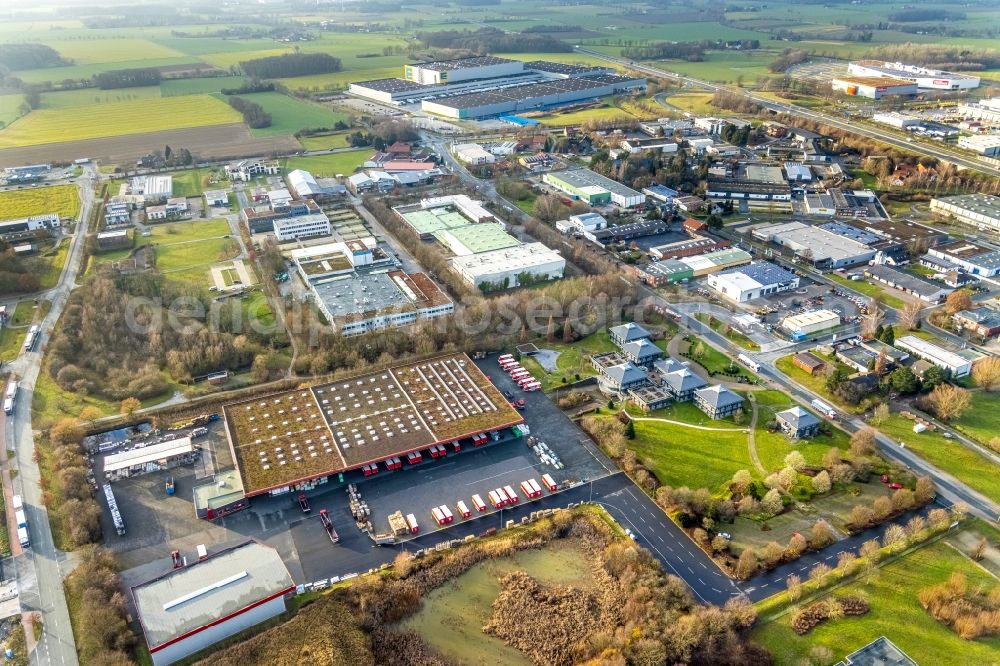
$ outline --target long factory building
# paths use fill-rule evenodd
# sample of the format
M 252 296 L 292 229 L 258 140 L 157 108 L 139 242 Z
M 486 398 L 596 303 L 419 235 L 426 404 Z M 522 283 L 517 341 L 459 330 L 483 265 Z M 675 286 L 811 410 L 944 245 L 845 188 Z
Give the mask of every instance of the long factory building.
M 863 77 L 887 77 L 906 80 L 915 84 L 918 89 L 941 90 L 968 90 L 977 88 L 980 84 L 980 77 L 964 74 L 960 74 L 897 62 L 893 63 L 875 60 L 862 60 L 849 63 L 848 72 L 854 76 Z
M 563 105 L 646 87 L 645 79 L 616 75 L 610 68 L 539 61 L 524 62 L 491 56 L 479 56 L 470 58 L 405 65 L 403 78 L 388 78 L 349 84 L 349 92 L 354 95 L 393 105 L 420 103 L 423 111 L 445 117 L 457 119 L 490 117 Z

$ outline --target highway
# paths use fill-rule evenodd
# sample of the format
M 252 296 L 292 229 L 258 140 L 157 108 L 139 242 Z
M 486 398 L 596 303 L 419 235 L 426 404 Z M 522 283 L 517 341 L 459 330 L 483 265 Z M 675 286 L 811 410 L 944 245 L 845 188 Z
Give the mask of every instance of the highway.
M 87 165 L 82 176 L 74 179 L 80 191 L 81 209 L 66 264 L 55 287 L 35 297 L 52 302 L 51 308 L 41 323 L 39 337 L 32 350 L 22 354 L 10 364 L 10 369 L 19 379 L 18 396 L 13 414 L 4 421 L 3 445 L 15 452 L 11 467 L 16 462 L 17 475 L 13 478 L 14 492 L 20 494 L 24 503 L 31 545 L 21 556 L 14 558 L 22 611 L 40 611 L 43 618 L 42 635 L 31 658 L 31 663 L 62 665 L 77 664 L 77 655 L 63 588 L 63 579 L 70 569 L 66 553 L 55 548 L 47 511 L 42 499 L 39 468 L 34 459 L 34 441 L 31 417 L 31 404 L 45 346 L 76 282 L 84 255 L 88 219 L 94 204 L 94 192 L 98 177 L 95 165 Z
M 679 81 L 711 91 L 725 91 L 744 96 L 763 107 L 778 113 L 786 113 L 826 124 L 841 130 L 872 139 L 912 152 L 940 159 L 968 169 L 995 176 L 1000 173 L 997 166 L 966 153 L 960 152 L 943 144 L 937 145 L 915 139 L 911 140 L 889 131 L 853 122 L 843 118 L 794 105 L 780 102 L 754 94 L 744 89 L 717 84 L 674 73 L 669 73 L 657 68 L 626 59 L 611 56 L 579 46 L 574 46 L 576 52 L 632 69 L 650 77 Z

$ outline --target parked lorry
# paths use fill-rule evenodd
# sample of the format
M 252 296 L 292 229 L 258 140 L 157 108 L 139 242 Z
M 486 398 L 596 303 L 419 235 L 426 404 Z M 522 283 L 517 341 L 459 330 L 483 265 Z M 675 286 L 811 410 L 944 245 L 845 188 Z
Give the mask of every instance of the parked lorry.
M 307 497 L 304 493 L 300 493 L 298 497 L 298 502 L 301 509 L 304 514 L 311 512 L 311 506 L 309 501 Z
M 319 513 L 321 522 L 329 537 L 332 543 L 339 543 L 339 536 L 335 529 L 326 509 L 321 509 Z

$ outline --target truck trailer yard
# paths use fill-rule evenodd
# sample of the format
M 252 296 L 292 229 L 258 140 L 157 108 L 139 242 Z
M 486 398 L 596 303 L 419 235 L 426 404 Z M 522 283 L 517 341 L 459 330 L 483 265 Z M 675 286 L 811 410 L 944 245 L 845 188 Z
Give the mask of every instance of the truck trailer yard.
M 296 582 L 308 582 L 365 570 L 391 560 L 398 548 L 414 550 L 469 534 L 479 534 L 542 508 L 552 508 L 590 497 L 586 485 L 564 494 L 561 490 L 578 482 L 600 479 L 617 471 L 579 428 L 561 413 L 551 400 L 541 392 L 525 392 L 498 366 L 496 355 L 475 362 L 491 395 L 511 394 L 525 402 L 523 411 L 516 412 L 536 440 L 544 442 L 561 469 L 543 460 L 527 444 L 527 438 L 513 437 L 508 429 L 500 440 L 478 447 L 464 443 L 460 452 L 445 444 L 446 455 L 433 458 L 423 449 L 421 462 L 411 466 L 403 455 L 401 468 L 390 472 L 380 462 L 379 473 L 365 477 L 359 469 L 341 484 L 335 474 L 329 481 L 304 490 L 312 511 L 302 512 L 298 490 L 276 495 L 263 494 L 250 498 L 248 508 L 213 520 L 198 519 L 193 499 L 193 488 L 237 482 L 239 475 L 222 421 L 210 423 L 197 441 L 203 452 L 194 465 L 184 465 L 112 482 L 127 534 L 117 537 L 109 509 L 103 506 L 108 547 L 119 553 L 126 567 L 145 567 L 156 560 L 168 561 L 173 549 L 189 552 L 205 543 L 211 550 L 252 536 L 278 549 Z M 389 514 L 412 514 L 418 523 L 418 532 L 400 535 L 393 547 L 378 548 L 370 535 L 360 530 L 352 514 L 347 488 L 352 483 L 368 509 L 375 534 L 389 533 Z M 489 491 L 510 486 L 520 501 L 499 511 L 489 500 Z M 444 504 L 453 513 L 453 521 L 438 526 L 431 510 Z M 533 479 L 540 487 L 540 497 L 528 498 L 520 484 Z M 324 508 L 340 541 L 333 544 L 319 514 Z M 553 494 L 542 478 L 547 473 L 560 490 Z M 174 480 L 175 494 L 167 495 L 164 489 L 168 476 Z M 477 510 L 472 495 L 482 498 L 486 511 Z M 457 507 L 461 501 L 471 510 L 465 519 Z

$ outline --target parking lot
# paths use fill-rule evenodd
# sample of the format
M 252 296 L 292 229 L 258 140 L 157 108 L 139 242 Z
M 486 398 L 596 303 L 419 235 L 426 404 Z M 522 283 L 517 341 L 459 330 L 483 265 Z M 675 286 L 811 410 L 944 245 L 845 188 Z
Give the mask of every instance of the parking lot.
M 345 486 L 335 482 L 320 485 L 308 493 L 312 511 L 303 515 L 294 492 L 274 497 L 254 497 L 248 509 L 214 521 L 197 519 L 192 499 L 193 487 L 210 481 L 213 474 L 233 467 L 221 421 L 211 424 L 209 434 L 194 440 L 203 448 L 202 456 L 193 464 L 113 482 L 113 487 L 127 534 L 117 537 L 105 502 L 102 520 L 107 546 L 119 554 L 126 568 L 139 567 L 138 574 L 168 564 L 170 552 L 176 548 L 189 555 L 201 543 L 213 549 L 252 537 L 279 549 L 296 581 L 309 581 L 371 568 L 391 559 L 396 549 L 379 549 L 370 537 L 358 529 L 351 514 Z M 524 418 L 532 434 L 546 443 L 561 463 L 562 470 L 543 462 L 522 440 L 496 444 L 481 449 L 468 446 L 437 460 L 424 455 L 422 463 L 390 474 L 384 471 L 357 484 L 363 500 L 368 503 L 376 531 L 388 532 L 387 515 L 396 511 L 415 514 L 420 527 L 418 539 L 448 540 L 456 533 L 480 532 L 500 525 L 501 515 L 489 504 L 488 491 L 510 484 L 520 497 L 518 512 L 503 511 L 506 517 L 531 507 L 518 485 L 530 477 L 541 483 L 541 475 L 548 472 L 559 485 L 602 478 L 617 470 L 590 441 L 542 392 L 524 392 L 499 367 L 494 356 L 476 362 L 498 388 L 525 400 Z M 444 503 L 455 515 L 455 522 L 443 528 L 436 525 L 430 510 Z M 319 509 L 326 508 L 341 540 L 333 546 L 319 520 Z M 489 507 L 485 513 L 476 512 L 470 497 L 478 493 Z M 454 508 L 461 499 L 474 514 L 464 521 Z M 168 497 L 163 483 L 172 475 L 176 493 Z M 541 505 L 549 506 L 551 493 L 543 488 Z M 458 530 L 452 529 L 464 523 L 474 523 Z

